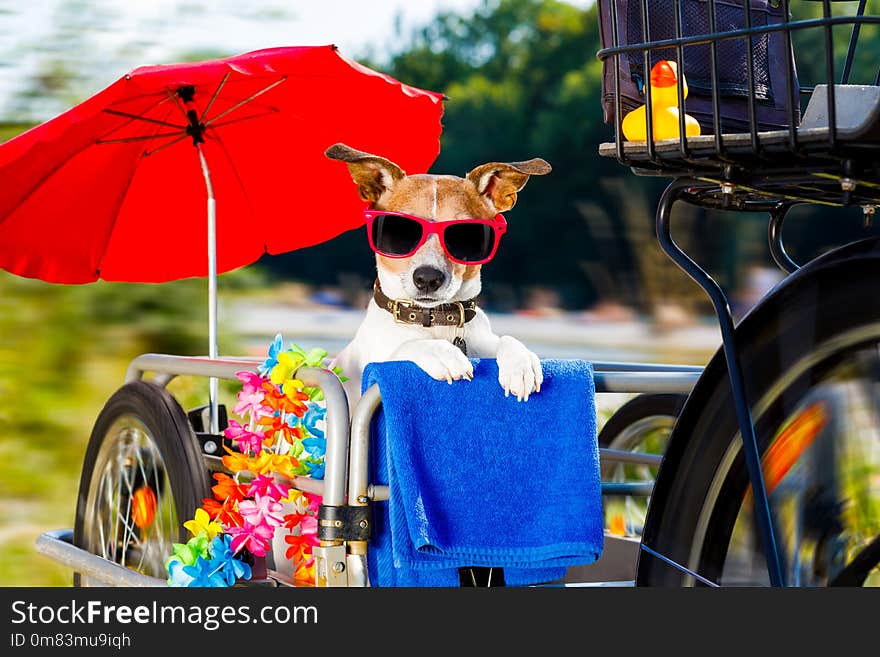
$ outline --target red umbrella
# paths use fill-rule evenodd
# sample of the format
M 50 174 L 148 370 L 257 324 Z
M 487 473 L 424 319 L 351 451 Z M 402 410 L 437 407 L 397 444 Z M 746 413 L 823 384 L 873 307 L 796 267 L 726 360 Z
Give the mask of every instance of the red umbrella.
M 322 242 L 361 224 L 360 204 L 347 171 L 324 156 L 325 149 L 338 141 L 389 157 L 410 173 L 426 172 L 439 152 L 443 95 L 408 86 L 342 56 L 334 46 L 273 48 L 213 61 L 138 68 L 74 108 L 0 145 L 0 267 L 15 274 L 58 283 L 84 283 L 98 281 L 160 282 L 195 276 L 209 276 L 210 356 L 216 357 L 216 274 L 251 263 L 265 253 L 277 254 Z
M 324 149 L 337 142 L 385 155 L 411 173 L 426 171 L 438 154 L 443 96 L 408 86 L 343 57 L 333 46 L 268 49 L 213 61 L 138 68 L 72 109 L 0 146 L 0 267 L 12 273 L 58 283 L 84 283 L 96 280 L 158 282 L 208 274 L 205 187 L 198 151 L 204 153 L 217 202 L 217 268 L 220 273 L 254 262 L 264 253 L 280 253 L 322 242 L 360 224 L 359 203 L 346 169 L 324 157 Z

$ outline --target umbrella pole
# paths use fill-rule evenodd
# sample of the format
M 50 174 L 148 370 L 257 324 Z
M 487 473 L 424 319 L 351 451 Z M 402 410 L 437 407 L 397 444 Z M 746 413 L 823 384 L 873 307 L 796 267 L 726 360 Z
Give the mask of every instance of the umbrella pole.
M 209 358 L 218 359 L 218 317 L 217 284 L 216 239 L 216 206 L 210 172 L 200 142 L 196 146 L 207 190 L 208 246 L 208 311 L 209 333 Z M 209 393 L 210 433 L 216 435 L 219 431 L 218 402 L 218 378 L 209 378 Z

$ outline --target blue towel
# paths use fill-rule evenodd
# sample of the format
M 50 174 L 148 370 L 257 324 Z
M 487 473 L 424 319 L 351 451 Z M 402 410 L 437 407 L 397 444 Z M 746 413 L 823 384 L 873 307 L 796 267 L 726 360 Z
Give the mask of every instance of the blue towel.
M 541 391 L 524 402 L 503 395 L 495 359 L 474 360 L 474 380 L 450 383 L 434 380 L 410 361 L 372 363 L 363 371 L 363 390 L 377 382 L 384 402 L 372 425 L 372 482 L 390 485 L 390 501 L 375 504 L 374 534 L 368 554 L 369 575 L 372 586 L 458 586 L 459 566 L 503 566 L 507 585 L 527 585 L 562 578 L 568 566 L 591 563 L 600 556 L 603 546 L 603 518 L 591 363 L 578 360 L 542 360 L 544 379 Z

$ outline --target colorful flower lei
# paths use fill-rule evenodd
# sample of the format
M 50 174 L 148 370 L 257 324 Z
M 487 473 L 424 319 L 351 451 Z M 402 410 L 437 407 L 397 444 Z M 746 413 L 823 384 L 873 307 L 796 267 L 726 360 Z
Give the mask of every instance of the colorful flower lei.
M 326 412 L 320 388 L 306 386 L 294 375 L 301 366 L 325 367 L 326 350 L 316 349 L 306 352 L 294 343 L 285 351 L 280 333 L 268 348 L 268 356 L 255 373 L 246 370 L 235 374 L 243 385 L 232 410 L 241 420 L 230 419 L 223 434 L 236 445 L 238 451 L 224 447 L 223 465 L 233 474 L 215 473 L 212 494 L 183 526 L 193 535 L 185 544 L 173 543 L 173 553 L 166 561 L 169 586 L 212 587 L 229 586 L 252 577 L 254 559 L 272 551 L 272 543 L 277 530 L 285 529 L 286 558 L 294 563 L 294 582 L 314 584 L 313 546 L 317 545 L 317 517 L 321 496 L 297 490 L 279 481 L 278 475 L 289 478 L 301 475 L 323 480 L 326 442 L 323 426 Z M 339 368 L 332 368 L 341 381 L 346 380 Z

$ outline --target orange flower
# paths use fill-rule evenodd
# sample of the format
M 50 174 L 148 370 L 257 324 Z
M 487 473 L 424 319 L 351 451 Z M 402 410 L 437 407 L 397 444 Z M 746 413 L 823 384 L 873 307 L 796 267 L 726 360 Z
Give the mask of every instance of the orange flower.
M 277 412 L 284 410 L 285 396 L 279 392 L 275 385 L 263 383 L 263 389 L 266 393 L 263 401 L 265 406 L 267 406 Z
M 286 420 L 282 420 L 281 416 L 271 416 L 261 417 L 258 421 L 259 425 L 266 427 L 265 434 L 267 440 L 273 440 L 277 433 L 281 433 L 286 442 L 293 444 L 295 439 L 301 439 L 303 435 L 302 430 L 298 427 L 291 427 Z
M 276 454 L 268 452 L 263 452 L 249 461 L 248 467 L 249 471 L 255 474 L 269 474 L 277 472 L 291 478 L 295 475 L 295 469 L 299 466 L 299 462 L 294 457 L 287 455 Z
M 289 534 L 284 537 L 285 542 L 291 546 L 286 550 L 285 557 L 295 563 L 307 560 L 312 556 L 312 547 L 317 544 L 317 538 L 313 535 L 303 535 Z
M 212 487 L 212 491 L 216 499 L 222 501 L 228 500 L 237 501 L 243 499 L 246 495 L 247 487 L 238 483 L 231 477 L 223 473 L 216 473 L 212 476 L 218 483 Z
M 202 507 L 208 514 L 211 520 L 216 520 L 223 505 L 215 499 L 210 497 L 205 497 L 202 501 Z
M 235 508 L 237 501 L 228 499 L 222 503 L 215 499 L 211 498 L 204 498 L 202 508 L 208 513 L 212 520 L 218 521 L 227 529 L 233 526 L 243 526 L 243 517 Z
M 277 472 L 290 478 L 297 476 L 295 471 L 300 465 L 297 459 L 289 455 L 276 454 L 268 452 L 262 452 L 258 455 L 250 458 L 245 455 L 236 453 L 224 446 L 228 454 L 222 460 L 224 465 L 233 472 L 247 471 L 257 475 Z
M 314 559 L 311 558 L 306 561 L 301 562 L 297 567 L 294 573 L 294 581 L 296 586 L 315 586 L 315 574 Z
M 238 472 L 244 470 L 249 470 L 250 460 L 248 456 L 239 452 L 235 452 L 225 445 L 223 447 L 226 452 L 227 450 L 227 456 L 222 456 L 222 464 L 228 469 L 233 472 Z
M 308 409 L 307 405 L 302 402 L 310 400 L 309 395 L 301 390 L 290 389 L 285 391 L 284 397 L 287 401 L 286 408 L 288 413 L 292 413 L 298 417 L 302 417 Z
M 279 413 L 283 412 L 301 417 L 305 414 L 307 407 L 303 402 L 309 399 L 308 395 L 301 391 L 295 391 L 289 396 L 278 391 L 277 386 L 264 384 L 263 389 L 266 393 L 263 403 L 274 411 Z
M 283 517 L 284 522 L 283 526 L 287 528 L 290 532 L 299 526 L 305 514 L 292 513 L 294 514 L 288 514 Z
M 269 466 L 264 473 L 275 472 L 291 478 L 296 476 L 295 470 L 299 467 L 299 461 L 295 458 L 289 455 L 273 454 L 267 454 L 269 462 Z

